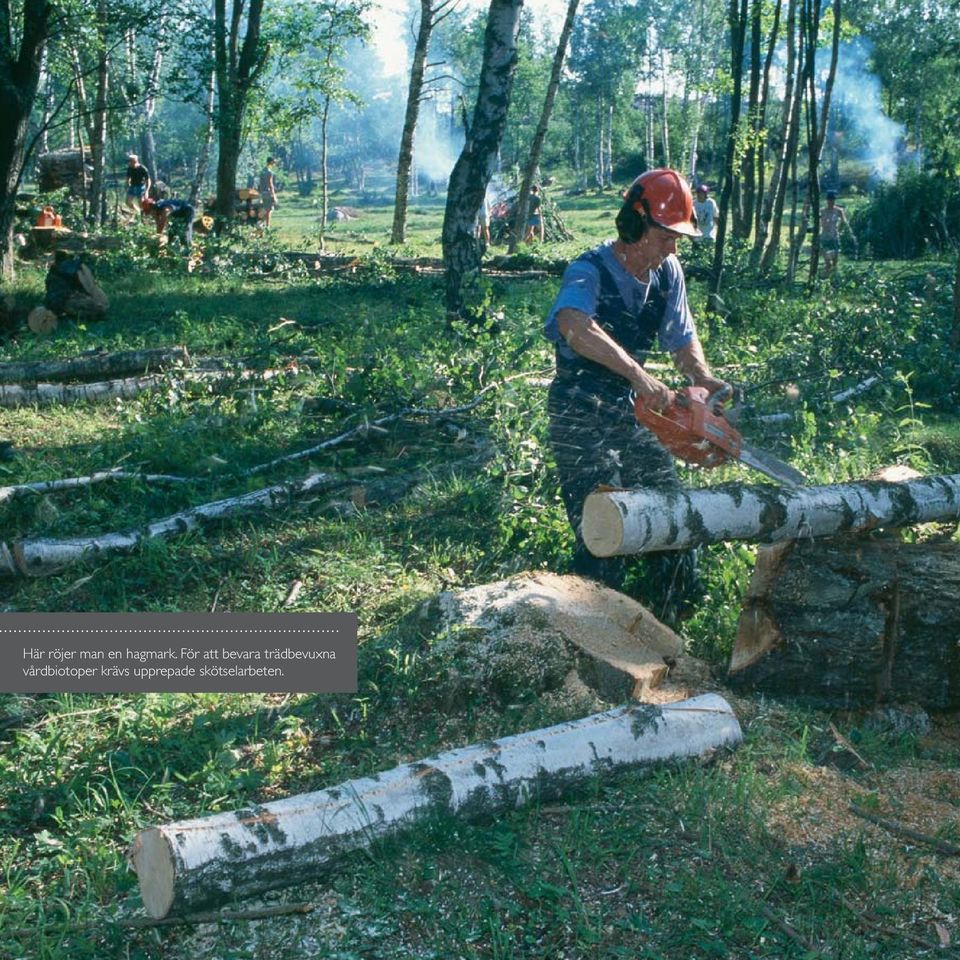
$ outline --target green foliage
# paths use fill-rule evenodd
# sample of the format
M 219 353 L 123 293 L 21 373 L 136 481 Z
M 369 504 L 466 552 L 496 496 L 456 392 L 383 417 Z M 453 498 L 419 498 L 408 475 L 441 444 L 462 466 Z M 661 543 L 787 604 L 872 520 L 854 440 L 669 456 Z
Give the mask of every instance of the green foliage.
M 854 231 L 862 244 L 869 244 L 874 256 L 885 259 L 913 259 L 923 256 L 952 250 L 960 234 L 960 189 L 955 179 L 915 172 L 901 173 L 895 183 L 881 185 L 873 194 L 869 202 L 858 208 L 851 220 Z

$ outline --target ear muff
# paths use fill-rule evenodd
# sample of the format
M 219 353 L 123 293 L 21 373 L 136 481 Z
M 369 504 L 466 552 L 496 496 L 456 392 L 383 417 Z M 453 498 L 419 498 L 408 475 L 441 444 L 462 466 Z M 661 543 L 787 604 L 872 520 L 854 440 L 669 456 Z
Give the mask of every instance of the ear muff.
M 619 239 L 626 244 L 632 244 L 638 242 L 646 231 L 647 219 L 645 215 L 637 212 L 630 203 L 625 203 L 621 208 L 616 217 L 616 226 Z
M 647 214 L 639 211 L 636 207 L 641 206 L 646 210 L 647 206 L 643 199 L 644 185 L 635 182 L 631 187 L 624 198 L 624 203 L 615 219 L 619 238 L 624 243 L 631 244 L 640 240 L 646 230 L 647 222 Z

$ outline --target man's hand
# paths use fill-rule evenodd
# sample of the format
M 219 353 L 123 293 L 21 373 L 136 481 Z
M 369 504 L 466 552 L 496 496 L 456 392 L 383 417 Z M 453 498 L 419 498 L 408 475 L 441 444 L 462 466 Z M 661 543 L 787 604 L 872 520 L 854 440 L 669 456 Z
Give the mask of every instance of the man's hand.
M 635 394 L 642 399 L 647 406 L 655 410 L 662 410 L 670 406 L 674 399 L 673 391 L 660 381 L 641 370 L 641 376 L 631 380 L 631 385 Z
M 729 383 L 711 375 L 697 380 L 694 385 L 706 388 L 712 398 L 715 394 L 721 394 L 717 402 L 721 405 L 734 397 L 735 393 L 734 387 Z

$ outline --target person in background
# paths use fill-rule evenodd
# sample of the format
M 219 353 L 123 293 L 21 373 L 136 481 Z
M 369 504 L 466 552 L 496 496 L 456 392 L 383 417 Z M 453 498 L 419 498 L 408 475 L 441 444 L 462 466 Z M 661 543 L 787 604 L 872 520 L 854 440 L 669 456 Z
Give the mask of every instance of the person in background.
M 476 228 L 478 239 L 482 239 L 487 248 L 491 245 L 490 225 L 491 209 L 491 201 L 489 187 L 485 194 L 478 212 Z
M 709 194 L 709 187 L 705 184 L 700 184 L 696 189 L 696 197 L 693 204 L 693 208 L 697 218 L 698 226 L 701 232 L 701 237 L 693 239 L 695 244 L 708 244 L 715 239 L 714 233 L 719 212 L 717 204 Z
M 264 168 L 260 174 L 257 188 L 261 198 L 260 211 L 261 226 L 267 229 L 270 225 L 273 211 L 277 206 L 276 188 L 273 170 L 276 160 L 272 157 L 268 157 Z
M 529 210 L 526 234 L 524 238 L 524 242 L 532 242 L 536 232 L 542 244 L 544 240 L 544 226 L 542 206 L 542 199 L 539 185 L 532 185 L 528 202 L 528 210 Z
M 843 208 L 836 205 L 836 191 L 828 190 L 826 194 L 827 207 L 821 212 L 820 225 L 820 248 L 823 255 L 824 265 L 824 278 L 828 278 L 837 266 L 839 255 L 841 226 L 849 232 L 855 246 L 857 242 Z
M 138 154 L 129 154 L 126 176 L 127 190 L 126 188 L 125 206 L 134 211 L 138 210 L 143 199 L 149 196 L 151 184 L 151 175 L 145 166 L 139 162 Z
M 159 201 L 155 201 L 150 198 L 145 198 L 141 204 L 141 209 L 144 216 L 152 216 L 155 222 L 157 234 L 164 234 L 170 222 L 174 221 L 182 227 L 183 233 L 182 239 L 188 248 L 193 244 L 193 225 L 195 214 L 195 209 L 187 200 L 172 198 Z
M 584 498 L 598 485 L 673 490 L 681 488 L 672 457 L 653 435 L 635 421 L 633 394 L 657 410 L 673 403 L 673 392 L 643 366 L 654 343 L 670 354 L 679 372 L 712 394 L 730 387 L 712 374 L 703 353 L 687 298 L 683 269 L 675 253 L 680 237 L 699 238 L 690 187 L 674 169 L 653 169 L 639 176 L 627 191 L 616 219 L 617 237 L 581 255 L 568 266 L 545 325 L 545 335 L 556 347 L 556 373 L 548 395 L 549 435 L 559 477 L 561 493 L 575 537 L 574 571 L 620 591 L 628 571 L 623 558 L 596 559 L 586 548 L 580 531 Z M 655 616 L 670 621 L 687 614 L 702 594 L 693 551 L 650 554 L 645 560 L 640 590 Z

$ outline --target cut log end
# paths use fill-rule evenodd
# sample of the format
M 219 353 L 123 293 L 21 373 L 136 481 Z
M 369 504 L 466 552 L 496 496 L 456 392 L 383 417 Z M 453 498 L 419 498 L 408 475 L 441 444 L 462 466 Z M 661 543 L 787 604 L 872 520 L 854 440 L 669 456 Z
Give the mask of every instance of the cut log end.
M 58 323 L 58 318 L 56 314 L 42 306 L 38 306 L 32 310 L 28 316 L 28 327 L 34 333 L 40 335 L 46 335 L 56 330 Z
M 129 861 L 138 877 L 142 901 L 147 914 L 154 919 L 164 918 L 170 911 L 174 900 L 175 867 L 172 854 L 166 839 L 161 831 L 155 828 L 151 828 L 139 833 L 129 854 Z
M 610 498 L 602 494 L 589 494 L 584 503 L 582 530 L 585 546 L 596 557 L 610 557 L 618 554 L 624 542 L 624 532 L 623 517 L 616 503 Z

